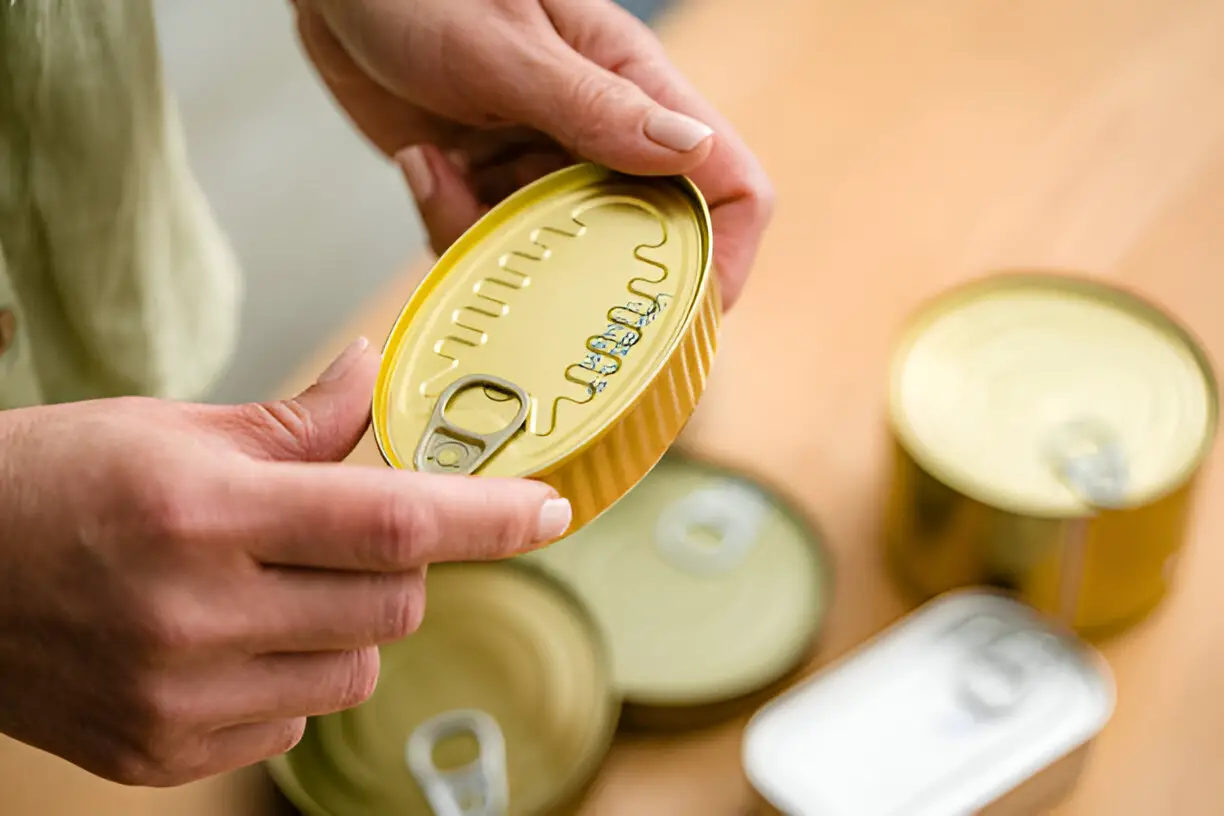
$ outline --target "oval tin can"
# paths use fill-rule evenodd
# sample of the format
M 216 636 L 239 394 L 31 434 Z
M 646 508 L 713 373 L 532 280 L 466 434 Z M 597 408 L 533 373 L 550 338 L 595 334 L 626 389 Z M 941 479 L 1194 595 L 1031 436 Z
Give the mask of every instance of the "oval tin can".
M 742 751 L 744 770 L 763 803 L 759 811 L 794 816 L 965 816 L 969 814 L 1012 816 L 1043 813 L 1073 790 L 1095 738 L 1112 715 L 1115 698 L 1114 682 L 1102 657 L 1067 630 L 1021 602 L 991 590 L 957 590 L 933 600 L 849 654 L 762 708 L 747 725 Z
M 595 523 L 555 544 L 520 557 L 546 571 L 581 598 L 600 627 L 611 654 L 613 683 L 624 699 L 622 724 L 645 728 L 675 728 L 709 724 L 757 706 L 806 663 L 823 622 L 832 589 L 831 566 L 816 528 L 778 494 L 729 470 L 671 452 L 637 486 Z
M 488 213 L 444 253 L 405 306 L 390 333 L 372 404 L 373 430 L 380 451 L 390 466 L 421 471 L 532 478 L 549 484 L 572 503 L 574 532 L 615 502 L 650 470 L 680 433 L 701 396 L 716 347 L 721 310 L 717 283 L 711 271 L 712 231 L 709 208 L 697 187 L 684 177 L 628 177 L 589 163 L 560 170 L 516 192 Z
M 292 751 L 267 763 L 268 770 L 286 798 L 305 816 L 403 816 L 538 816 L 568 813 L 575 807 L 611 745 L 619 713 L 605 650 L 596 628 L 583 607 L 569 592 L 537 571 L 504 563 L 432 565 L 427 574 L 428 608 L 416 634 L 381 649 L 382 673 L 373 697 L 354 709 L 310 720 L 304 738 Z
M 960 586 L 989 585 L 1008 590 L 1091 638 L 1113 633 L 1142 619 L 1166 595 L 1176 558 L 1186 538 L 1197 475 L 1213 441 L 1218 419 L 1217 385 L 1208 359 L 1190 334 L 1153 305 L 1125 291 L 1091 280 L 1051 274 L 1003 274 L 962 285 L 925 306 L 909 327 L 892 362 L 890 409 L 895 462 L 884 532 L 889 560 L 897 576 L 924 599 Z

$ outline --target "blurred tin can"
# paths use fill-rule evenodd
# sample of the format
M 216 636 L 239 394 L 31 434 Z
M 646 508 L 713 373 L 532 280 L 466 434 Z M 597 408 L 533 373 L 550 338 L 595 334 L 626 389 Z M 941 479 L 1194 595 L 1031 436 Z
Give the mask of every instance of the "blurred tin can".
M 1069 793 L 1078 779 L 1093 740 L 1111 717 L 1114 704 L 1114 684 L 1105 661 L 1086 644 L 1023 603 L 993 591 L 959 590 L 937 598 L 812 678 L 762 708 L 747 726 L 742 754 L 745 771 L 766 812 L 794 816 L 962 816 L 972 813 L 998 816 L 1042 813 Z
M 680 433 L 701 396 L 715 351 L 721 309 L 717 284 L 711 272 L 712 232 L 709 208 L 697 187 L 684 177 L 628 177 L 589 163 L 560 170 L 516 192 L 488 213 L 445 252 L 408 301 L 390 333 L 372 404 L 373 428 L 380 451 L 390 466 L 432 472 L 532 478 L 549 484 L 572 503 L 574 532 L 615 502 L 650 470 Z
M 535 816 L 567 812 L 577 803 L 611 745 L 619 711 L 600 634 L 579 601 L 540 572 L 509 563 L 432 565 L 427 574 L 428 610 L 415 635 L 381 649 L 382 675 L 372 698 L 354 709 L 310 720 L 303 740 L 291 752 L 268 762 L 269 773 L 289 801 L 305 816 L 403 816 Z
M 814 526 L 780 495 L 740 474 L 672 452 L 637 486 L 595 523 L 547 548 L 521 556 L 569 587 L 591 609 L 611 653 L 613 683 L 625 701 L 621 723 L 642 728 L 690 727 L 714 722 L 757 706 L 807 661 L 823 622 L 832 588 L 831 569 L 822 541 Z
M 1207 356 L 1184 328 L 1143 299 L 1104 284 L 1070 276 L 1013 274 L 974 281 L 937 298 L 920 312 L 905 334 L 892 364 L 890 403 L 895 462 L 885 528 L 886 546 L 895 573 L 925 599 L 955 587 L 985 584 L 1007 589 L 1087 635 L 1099 636 L 1140 621 L 1166 594 L 1175 560 L 1185 541 L 1196 479 L 1217 427 L 1217 386 Z

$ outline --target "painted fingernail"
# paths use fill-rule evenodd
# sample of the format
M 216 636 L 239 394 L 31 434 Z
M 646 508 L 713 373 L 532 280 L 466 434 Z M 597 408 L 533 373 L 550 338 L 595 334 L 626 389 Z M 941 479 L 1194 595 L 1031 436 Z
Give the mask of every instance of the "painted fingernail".
M 572 520 L 572 509 L 570 503 L 564 498 L 546 500 L 540 511 L 537 530 L 536 543 L 542 543 L 552 541 L 561 537 L 569 527 Z
M 347 346 L 319 376 L 316 382 L 323 384 L 336 380 L 344 376 L 368 346 L 368 340 L 364 337 L 359 337 Z
M 422 149 L 418 146 L 413 146 L 402 151 L 396 155 L 396 160 L 400 167 L 406 181 L 416 199 L 420 202 L 427 201 L 434 193 L 435 182 L 434 177 Z
M 645 135 L 654 142 L 666 148 L 679 152 L 687 152 L 692 151 L 713 134 L 712 128 L 690 117 L 662 107 L 657 107 L 649 114 L 644 125 Z

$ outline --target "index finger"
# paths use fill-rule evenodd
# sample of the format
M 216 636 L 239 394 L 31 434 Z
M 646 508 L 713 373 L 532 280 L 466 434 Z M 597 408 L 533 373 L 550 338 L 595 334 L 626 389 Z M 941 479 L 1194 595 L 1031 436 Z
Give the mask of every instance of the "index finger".
M 667 57 L 653 32 L 628 12 L 608 0 L 586 0 L 582 2 L 547 0 L 549 15 L 561 36 L 584 57 L 630 80 L 661 105 L 693 117 L 713 128 L 716 134 L 710 156 L 689 174 L 711 206 L 715 235 L 715 266 L 720 280 L 724 309 L 730 309 L 737 301 L 749 275 L 764 232 L 773 214 L 774 187 L 753 153 L 728 121 L 699 93 Z
M 537 547 L 563 535 L 571 520 L 569 504 L 547 485 L 527 480 L 425 474 L 399 470 L 338 464 L 277 463 L 255 463 L 243 480 L 238 500 L 250 554 L 265 565 L 371 572 L 394 572 L 417 568 L 431 563 L 502 559 Z

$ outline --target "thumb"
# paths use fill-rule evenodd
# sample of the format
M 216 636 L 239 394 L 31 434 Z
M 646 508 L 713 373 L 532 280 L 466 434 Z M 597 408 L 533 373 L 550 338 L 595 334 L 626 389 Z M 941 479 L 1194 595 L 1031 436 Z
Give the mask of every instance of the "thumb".
M 706 160 L 712 148 L 713 129 L 702 122 L 661 105 L 631 81 L 586 59 L 558 37 L 558 44 L 543 55 L 533 55 L 516 69 L 501 72 L 495 79 L 494 102 L 507 117 L 545 133 L 575 155 L 625 173 L 640 175 L 688 174 Z
M 370 349 L 368 341 L 362 336 L 349 345 L 318 377 L 315 383 L 294 398 L 239 406 L 243 447 L 259 458 L 287 461 L 340 461 L 349 455 L 365 433 L 370 419 L 371 398 L 379 364 L 379 355 Z

